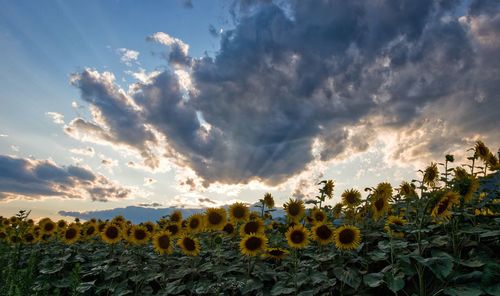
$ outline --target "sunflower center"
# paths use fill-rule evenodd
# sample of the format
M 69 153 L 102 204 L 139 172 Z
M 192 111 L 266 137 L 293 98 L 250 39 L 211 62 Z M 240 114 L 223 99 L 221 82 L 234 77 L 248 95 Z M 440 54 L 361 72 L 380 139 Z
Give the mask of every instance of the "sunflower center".
M 348 194 L 346 197 L 346 199 L 347 203 L 351 204 L 355 204 L 356 202 L 356 196 L 353 194 Z
M 449 200 L 447 199 L 443 201 L 439 204 L 437 211 L 438 216 L 439 215 L 446 211 L 446 208 L 447 210 L 449 204 Z
M 325 217 L 324 213 L 322 212 L 316 212 L 315 215 L 315 220 L 319 221 L 323 221 Z
M 189 227 L 192 229 L 196 229 L 199 226 L 200 222 L 198 219 L 194 218 L 195 219 L 191 219 L 189 223 Z
M 31 243 L 33 240 L 34 242 L 35 237 L 32 235 L 34 234 L 28 233 L 26 234 L 25 234 L 24 238 L 26 242 Z
M 196 245 L 194 240 L 190 238 L 187 237 L 183 239 L 183 244 L 186 250 L 190 251 L 194 251 L 196 249 Z
M 283 255 L 284 253 L 284 251 L 278 249 L 274 249 L 274 250 L 269 251 L 269 254 L 273 256 L 277 256 L 278 257 Z
M 168 249 L 170 246 L 170 238 L 167 236 L 165 235 L 163 235 L 158 238 L 158 244 L 161 249 Z
M 245 214 L 245 212 L 244 208 L 240 207 L 235 207 L 233 210 L 233 215 L 234 217 L 239 219 L 244 218 Z
M 210 213 L 208 216 L 208 220 L 210 224 L 215 225 L 220 224 L 218 223 L 222 222 L 222 216 L 220 214 L 216 213 Z
M 300 211 L 301 208 L 299 204 L 293 203 L 291 204 L 290 204 L 288 208 L 288 212 L 291 216 L 295 216 L 299 215 Z
M 378 210 L 376 211 L 381 211 L 384 207 L 384 199 L 382 198 L 378 198 L 375 202 L 374 204 L 376 209 Z
M 180 215 L 176 213 L 172 215 L 170 220 L 173 222 L 179 222 L 180 220 Z
M 326 240 L 330 238 L 332 234 L 332 230 L 327 226 L 326 225 L 322 225 L 316 229 L 316 234 L 320 239 L 325 240 Z
M 223 231 L 224 231 L 228 234 L 234 233 L 233 232 L 234 230 L 234 226 L 230 223 L 228 223 L 224 226 Z
M 109 226 L 111 227 L 108 227 L 105 233 L 106 236 L 111 239 L 116 239 L 118 236 L 119 235 L 118 228 L 114 226 Z
M 303 242 L 305 238 L 305 236 L 303 232 L 299 230 L 296 230 L 292 232 L 290 236 L 291 241 L 296 244 L 299 244 Z
M 167 230 L 171 232 L 173 234 L 171 235 L 175 235 L 177 234 L 179 230 L 178 225 L 174 224 L 167 226 L 166 229 Z
M 77 234 L 77 230 L 73 228 L 69 228 L 65 233 L 65 238 L 67 239 L 71 239 L 75 238 Z
M 89 226 L 91 227 L 87 228 L 86 233 L 88 236 L 93 235 L 95 232 L 95 227 L 93 226 Z
M 140 240 L 138 241 L 144 240 L 147 236 L 146 232 L 144 231 L 145 230 L 139 229 L 135 231 L 134 234 L 135 239 Z
M 257 233 L 259 229 L 259 224 L 257 222 L 253 221 L 250 221 L 246 223 L 244 227 L 244 232 L 247 234 L 253 233 Z
M 44 230 L 48 232 L 52 231 L 55 227 L 53 223 L 46 223 L 44 226 Z
M 4 232 L 0 232 L 0 239 L 5 239 L 6 238 L 6 234 Z
M 339 241 L 343 244 L 350 244 L 354 241 L 355 235 L 355 233 L 350 229 L 343 229 L 339 234 Z
M 58 227 L 60 228 L 64 228 L 66 225 L 67 224 L 63 221 L 62 221 L 58 223 Z
M 245 246 L 248 250 L 253 251 L 258 250 L 262 245 L 262 240 L 259 238 L 253 236 L 246 240 L 245 245 Z

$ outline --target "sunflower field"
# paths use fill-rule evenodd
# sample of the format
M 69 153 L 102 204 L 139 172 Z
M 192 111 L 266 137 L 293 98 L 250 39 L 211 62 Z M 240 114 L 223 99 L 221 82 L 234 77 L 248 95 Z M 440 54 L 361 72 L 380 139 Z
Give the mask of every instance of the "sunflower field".
M 371 188 L 346 190 L 340 194 L 341 201 L 333 206 L 327 203 L 334 196 L 334 183 L 331 179 L 320 182 L 318 195 L 314 199 L 304 200 L 289 199 L 283 206 L 285 217 L 277 218 L 274 197 L 269 193 L 257 202 L 258 211 L 251 211 L 247 204 L 236 203 L 224 208 L 209 208 L 203 213 L 184 218 L 179 210 L 159 220 L 135 225 L 120 215 L 109 221 L 52 221 L 49 217 L 34 222 L 24 210 L 15 216 L 0 218 L 0 295 L 421 295 L 500 295 L 500 167 L 498 159 L 480 140 L 471 150 L 470 164 L 454 166 L 454 156 L 446 155 L 443 163 L 431 163 L 421 174 L 421 178 L 393 186 L 385 181 Z

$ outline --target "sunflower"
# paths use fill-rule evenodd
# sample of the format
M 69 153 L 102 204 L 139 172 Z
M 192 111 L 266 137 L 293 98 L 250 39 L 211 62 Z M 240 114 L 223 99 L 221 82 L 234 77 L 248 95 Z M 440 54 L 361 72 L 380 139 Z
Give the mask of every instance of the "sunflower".
M 479 158 L 485 162 L 488 160 L 488 157 L 490 153 L 490 151 L 489 149 L 482 141 L 478 140 L 475 145 L 474 150 L 475 148 L 475 152 L 474 156 L 477 158 Z
M 399 194 L 402 196 L 408 197 L 411 196 L 416 196 L 416 193 L 414 184 L 409 183 L 405 181 L 403 181 L 400 186 L 399 189 Z
M 431 216 L 437 219 L 442 219 L 447 220 L 450 218 L 451 214 L 451 210 L 453 206 L 459 204 L 460 202 L 460 197 L 459 193 L 452 191 L 448 191 L 442 196 L 435 206 L 432 211 Z
M 450 163 L 454 162 L 454 155 L 448 154 L 445 156 L 445 160 L 448 162 L 452 162 Z
M 141 224 L 145 227 L 146 227 L 147 231 L 151 234 L 155 231 L 157 227 L 156 228 L 156 224 L 150 221 L 148 221 Z
M 386 223 L 384 229 L 390 236 L 397 238 L 402 238 L 404 237 L 404 233 L 400 231 L 398 231 L 395 228 L 404 226 L 407 222 L 406 220 L 398 216 L 394 216 L 392 215 L 387 217 Z
M 302 218 L 304 216 L 305 212 L 304 201 L 300 200 L 295 199 L 295 200 L 290 199 L 288 202 L 283 205 L 284 208 L 287 214 L 287 217 L 292 221 L 299 222 Z
M 23 242 L 27 244 L 33 244 L 37 242 L 38 240 L 38 236 L 31 230 L 24 234 L 22 238 L 23 238 Z M 0 238 L 1 240 L 1 236 L 0 234 Z
M 277 261 L 282 259 L 289 254 L 289 251 L 285 249 L 281 248 L 268 248 L 264 255 L 267 258 L 273 259 Z
M 170 214 L 170 221 L 176 223 L 180 223 L 182 220 L 182 212 L 180 210 L 176 210 L 171 213 L 173 214 Z
M 249 220 L 259 219 L 261 218 L 261 214 L 259 212 L 255 211 L 251 211 L 249 215 Z
M 313 224 L 316 223 L 321 223 L 326 221 L 327 220 L 327 216 L 325 212 L 319 208 L 315 207 L 311 209 L 311 217 L 313 220 Z
M 4 229 L 0 229 L 0 240 L 6 240 L 7 236 L 7 231 Z
M 222 229 L 225 225 L 227 223 L 226 212 L 224 208 L 208 208 L 205 213 L 206 217 L 206 227 L 211 230 L 222 230 Z
M 335 219 L 338 219 L 340 216 L 342 212 L 342 205 L 341 203 L 337 203 L 333 208 L 332 210 L 332 214 Z
M 155 251 L 161 255 L 166 254 L 171 254 L 173 250 L 173 242 L 169 232 L 167 231 L 161 231 L 157 233 L 156 233 L 153 238 L 152 240 Z
M 357 227 L 349 225 L 344 225 L 339 227 L 334 231 L 334 235 L 335 245 L 339 250 L 348 250 L 355 249 L 359 246 L 361 239 L 361 235 L 360 231 Z
M 333 196 L 334 183 L 333 180 L 329 180 L 327 181 L 326 181 L 323 189 L 324 193 L 330 198 L 334 197 Z
M 195 214 L 191 216 L 188 218 L 186 226 L 188 232 L 193 233 L 199 232 L 203 230 L 204 228 L 204 216 L 200 214 Z
M 485 162 L 487 167 L 491 170 L 497 170 L 499 167 L 499 162 L 498 158 L 494 155 L 492 154 L 494 153 L 489 152 L 489 154 L 486 162 Z
M 62 238 L 66 244 L 72 244 L 78 241 L 80 237 L 80 227 L 75 223 L 71 223 L 73 224 L 68 225 L 64 231 L 62 233 Z
M 103 221 L 99 221 L 98 224 L 98 230 L 101 234 L 102 233 L 107 225 L 107 223 Z
M 290 227 L 287 231 L 285 235 L 289 246 L 293 248 L 299 249 L 304 248 L 309 244 L 309 232 L 305 227 L 300 224 Z
M 318 223 L 312 228 L 312 232 L 314 240 L 318 242 L 319 244 L 324 245 L 325 245 L 331 242 L 333 238 L 333 230 L 330 226 L 330 225 L 323 223 Z
M 456 167 L 454 170 L 455 179 L 459 180 L 462 179 L 467 178 L 469 175 L 465 169 L 461 167 Z
M 231 222 L 227 222 L 223 229 L 223 231 L 228 235 L 233 235 L 235 232 L 235 227 Z
M 388 199 L 383 196 L 380 196 L 376 194 L 374 194 L 372 198 L 371 209 L 372 207 L 373 220 L 377 220 L 387 212 L 388 212 L 389 206 Z
M 346 206 L 350 208 L 354 208 L 360 204 L 361 202 L 361 194 L 358 190 L 354 189 L 350 189 L 344 191 L 341 196 L 342 198 L 342 203 Z
M 241 239 L 240 244 L 240 249 L 242 254 L 244 255 L 251 256 L 255 256 L 262 252 L 265 252 L 267 248 L 267 237 L 263 234 L 255 234 L 253 233 L 249 235 L 246 235 Z
M 164 230 L 166 230 L 170 232 L 172 237 L 178 237 L 181 233 L 182 232 L 181 225 L 178 223 L 172 223 L 172 222 L 168 224 L 164 227 Z
M 247 221 L 249 218 L 249 211 L 248 207 L 244 204 L 239 202 L 236 202 L 229 207 L 229 212 L 230 220 L 234 222 L 234 223 L 243 222 Z
M 48 219 L 43 221 L 43 224 L 40 224 L 42 232 L 45 234 L 50 235 L 54 234 L 57 229 L 57 224 L 52 221 L 53 220 Z
M 183 253 L 188 256 L 198 256 L 200 251 L 200 245 L 199 241 L 195 238 L 191 237 L 187 235 L 182 235 L 177 242 L 178 245 L 181 249 L 182 253 Z
M 265 229 L 263 221 L 260 219 L 254 219 L 256 220 L 251 220 L 242 225 L 240 229 L 240 234 L 242 237 L 246 235 L 250 235 L 252 233 L 258 234 L 263 233 Z
M 122 232 L 120 228 L 115 224 L 110 223 L 105 226 L 105 227 L 102 233 L 101 234 L 101 239 L 108 244 L 112 244 L 117 243 L 121 240 L 122 236 Z
M 95 222 L 88 222 L 84 224 L 83 230 L 82 232 L 85 237 L 88 238 L 94 237 L 98 232 L 98 227 Z
M 120 225 L 121 225 L 125 224 L 126 220 L 123 215 L 117 215 L 119 216 L 115 216 L 112 220 L 111 223 L 116 223 Z
M 130 229 L 130 233 L 127 237 L 130 242 L 136 245 L 143 245 L 149 242 L 150 234 L 144 226 L 136 225 L 137 226 L 132 226 Z
M 473 194 L 476 192 L 479 187 L 479 182 L 475 177 L 471 177 L 469 178 L 465 178 L 461 179 L 457 185 L 459 194 L 463 197 L 465 202 L 469 202 L 472 198 Z
M 270 209 L 274 208 L 275 204 L 274 198 L 273 197 L 271 193 L 266 193 L 264 196 L 263 201 L 264 205 L 268 208 Z
M 393 189 L 390 183 L 384 182 L 381 183 L 379 183 L 375 189 L 375 190 L 374 194 L 385 198 L 388 199 L 392 199 Z
M 3 219 L 2 221 L 2 225 L 5 227 L 10 225 L 10 220 L 8 219 Z
M 67 224 L 68 223 L 64 220 L 62 219 L 58 221 L 57 224 L 58 229 L 64 230 L 62 229 L 66 228 Z
M 432 187 L 435 187 L 437 182 L 438 182 L 439 176 L 439 172 L 437 166 L 437 164 L 433 162 L 431 162 L 431 164 L 425 169 L 423 179 L 423 183 L 428 185 Z

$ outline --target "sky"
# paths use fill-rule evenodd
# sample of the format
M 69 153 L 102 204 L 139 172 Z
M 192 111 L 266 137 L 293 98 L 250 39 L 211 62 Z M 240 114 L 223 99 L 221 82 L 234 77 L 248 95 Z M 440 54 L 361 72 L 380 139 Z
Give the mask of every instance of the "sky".
M 500 145 L 500 2 L 493 0 L 272 1 L 268 0 L 182 1 L 40 1 L 0 1 L 0 215 L 11 216 L 21 209 L 31 210 L 33 217 L 61 217 L 60 212 L 93 212 L 130 206 L 199 208 L 220 206 L 238 201 L 253 203 L 270 191 L 279 205 L 291 198 L 307 199 L 317 195 L 319 180 L 335 179 L 334 204 L 346 188 L 361 190 L 388 181 L 394 186 L 419 177 L 418 171 L 433 161 L 442 162 L 445 154 L 455 154 L 456 166 L 466 162 L 467 150 L 480 138 L 495 152 Z

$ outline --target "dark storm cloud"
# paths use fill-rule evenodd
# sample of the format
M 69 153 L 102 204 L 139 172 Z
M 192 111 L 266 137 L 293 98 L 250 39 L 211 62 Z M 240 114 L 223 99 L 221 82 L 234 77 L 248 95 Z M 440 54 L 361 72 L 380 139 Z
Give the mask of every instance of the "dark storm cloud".
M 93 200 L 104 201 L 111 199 L 127 198 L 130 194 L 130 190 L 122 188 L 101 175 L 97 175 L 88 169 L 76 166 L 61 167 L 50 161 L 42 160 L 33 160 L 0 155 L 0 200 L 19 199 L 38 199 L 49 196 L 57 196 L 63 198 L 83 198 L 87 197 Z
M 192 169 L 208 183 L 245 183 L 255 179 L 271 184 L 277 184 L 302 171 L 316 159 L 327 161 L 349 152 L 357 152 L 367 150 L 381 129 L 398 133 L 398 140 L 403 141 L 417 129 L 426 129 L 428 137 L 412 138 L 422 155 L 444 152 L 442 143 L 453 145 L 464 144 L 463 138 L 478 134 L 495 139 L 495 127 L 500 124 L 496 110 L 500 109 L 499 91 L 500 47 L 500 8 L 491 1 L 473 1 L 462 16 L 464 2 L 447 0 L 420 0 L 353 1 L 334 0 L 330 1 L 290 1 L 277 5 L 269 1 L 239 1 L 233 7 L 236 27 L 221 34 L 220 50 L 215 56 L 192 59 L 187 56 L 188 45 L 164 33 L 156 33 L 148 38 L 171 47 L 169 61 L 175 68 L 190 73 L 194 87 L 189 89 L 189 99 L 185 98 L 181 77 L 175 71 L 167 70 L 144 83 L 135 84 L 134 93 L 128 99 L 110 82 L 109 74 L 104 75 L 87 70 L 75 76 L 84 100 L 92 104 L 101 123 L 74 122 L 113 142 L 127 144 L 152 158 L 147 142 L 154 143 L 154 138 L 144 126 L 151 126 L 165 136 L 171 149 L 167 156 Z M 433 125 L 439 118 L 443 123 L 443 133 L 433 130 Z M 318 142 L 321 150 L 316 156 L 311 148 Z M 392 156 L 404 155 L 404 149 Z

